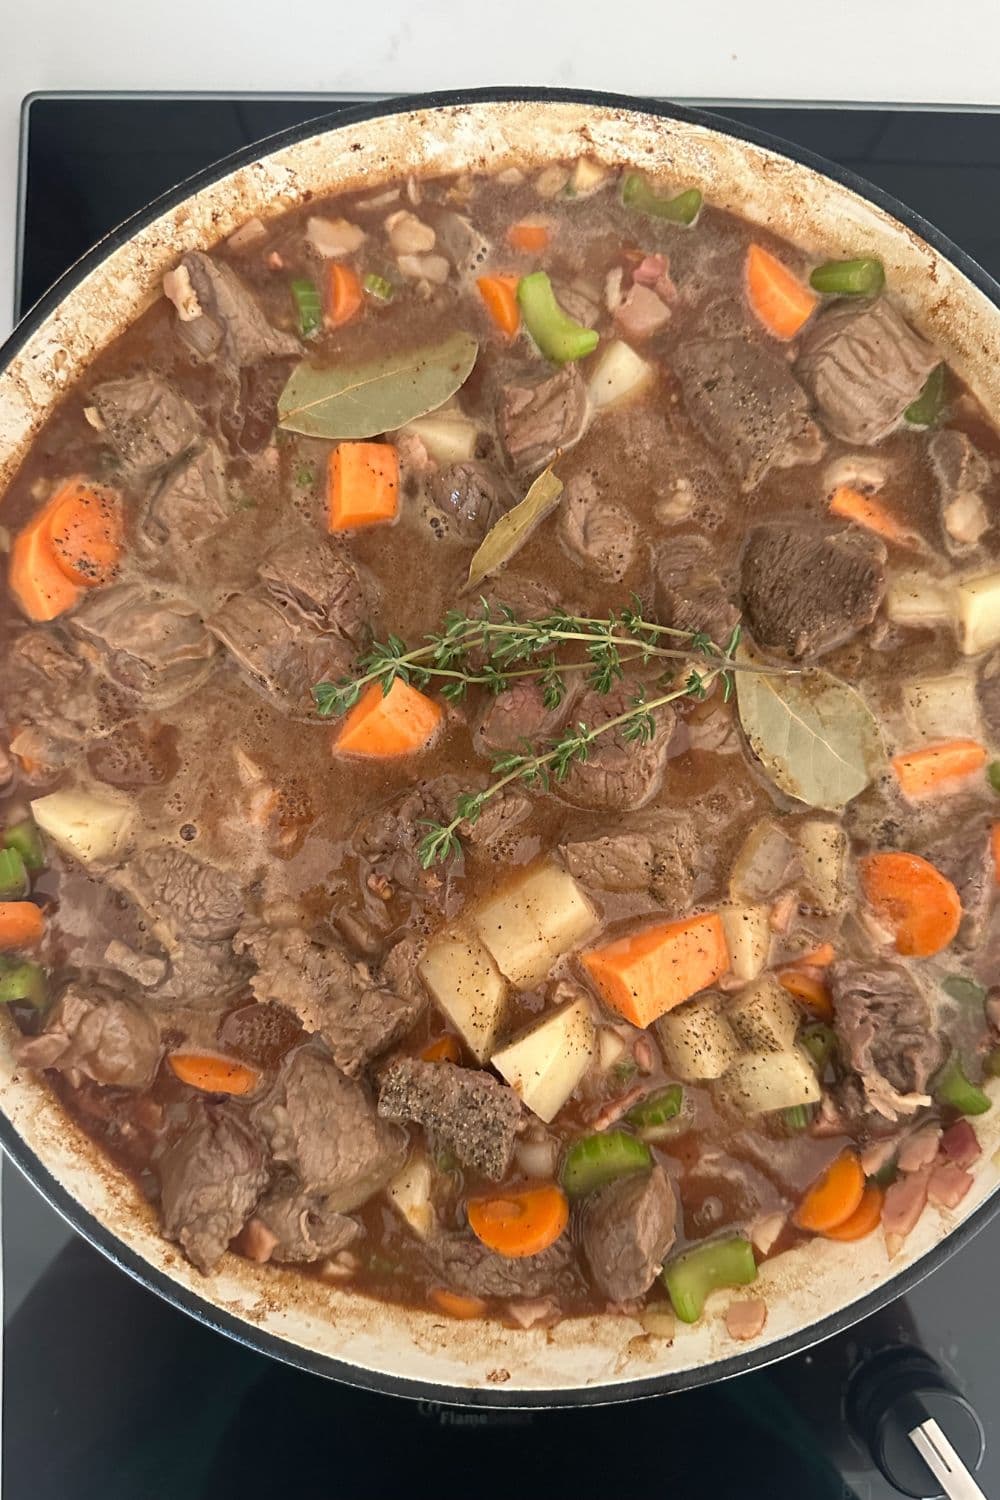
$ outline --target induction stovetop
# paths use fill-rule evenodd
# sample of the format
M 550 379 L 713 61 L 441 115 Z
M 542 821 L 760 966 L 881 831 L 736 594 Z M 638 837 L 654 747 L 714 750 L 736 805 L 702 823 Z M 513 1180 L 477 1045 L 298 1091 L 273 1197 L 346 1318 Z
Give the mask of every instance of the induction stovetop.
M 1000 1218 L 905 1298 L 855 1329 L 777 1367 L 700 1391 L 616 1407 L 554 1412 L 489 1412 L 372 1395 L 282 1367 L 212 1332 L 136 1285 L 72 1233 L 13 1168 L 3 1165 L 3 1256 L 5 1287 L 3 1500 L 253 1500 L 381 1497 L 416 1487 L 417 1493 L 525 1496 L 669 1493 L 676 1500 L 887 1500 L 895 1494 L 847 1431 L 842 1400 L 848 1373 L 866 1353 L 908 1343 L 925 1348 L 973 1402 L 987 1431 L 987 1451 L 979 1478 L 986 1493 L 1000 1498 L 1000 1379 L 993 1328 L 1000 1247 Z M 24 312 L 74 259 L 133 210 L 212 161 L 285 127 L 353 103 L 332 98 L 37 95 L 24 103 L 19 231 L 18 312 Z M 1000 115 L 980 112 L 716 105 L 716 112 L 786 138 L 851 168 L 913 207 L 1000 277 Z

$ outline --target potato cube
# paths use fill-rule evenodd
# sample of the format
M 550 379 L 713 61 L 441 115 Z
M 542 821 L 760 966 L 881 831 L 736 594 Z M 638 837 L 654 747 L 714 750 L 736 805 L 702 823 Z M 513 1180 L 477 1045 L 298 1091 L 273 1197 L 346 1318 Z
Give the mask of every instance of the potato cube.
M 545 978 L 558 958 L 578 945 L 596 926 L 596 913 L 578 884 L 563 868 L 547 862 L 533 869 L 471 912 L 470 921 L 499 969 L 513 985 L 530 988 Z
M 488 1060 L 505 1015 L 507 996 L 507 985 L 483 946 L 473 934 L 458 931 L 437 936 L 429 945 L 419 965 L 419 972 L 439 1007 L 455 1026 L 478 1061 L 483 1064 Z
M 595 1029 L 588 1002 L 581 998 L 542 1018 L 492 1056 L 491 1063 L 531 1111 L 548 1124 L 567 1101 L 593 1061 L 595 1052 Z

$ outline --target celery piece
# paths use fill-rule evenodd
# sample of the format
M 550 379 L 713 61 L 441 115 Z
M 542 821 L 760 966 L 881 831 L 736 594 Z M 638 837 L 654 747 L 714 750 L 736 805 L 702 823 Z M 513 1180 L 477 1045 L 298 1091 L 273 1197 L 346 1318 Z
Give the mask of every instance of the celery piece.
M 556 363 L 562 364 L 579 359 L 592 352 L 599 342 L 599 333 L 576 322 L 558 305 L 548 274 L 540 271 L 521 278 L 518 284 L 517 296 L 526 328 L 544 356 Z
M 828 262 L 814 269 L 809 278 L 813 289 L 823 294 L 853 296 L 875 296 L 883 289 L 885 282 L 884 268 L 879 260 L 874 258 L 859 258 L 850 260 Z
M 740 1234 L 710 1241 L 684 1253 L 664 1266 L 661 1274 L 676 1314 L 683 1322 L 694 1323 L 701 1316 L 708 1293 L 718 1288 L 749 1285 L 757 1279 L 757 1268 L 751 1243 Z
M 584 1196 L 620 1176 L 652 1167 L 652 1158 L 648 1147 L 634 1136 L 620 1130 L 611 1130 L 579 1139 L 570 1146 L 564 1157 L 561 1174 L 562 1185 L 571 1197 Z
M 699 189 L 688 189 L 672 197 L 657 195 L 639 173 L 630 173 L 625 176 L 622 188 L 622 203 L 647 215 L 685 226 L 693 224 L 700 211 L 703 199 Z

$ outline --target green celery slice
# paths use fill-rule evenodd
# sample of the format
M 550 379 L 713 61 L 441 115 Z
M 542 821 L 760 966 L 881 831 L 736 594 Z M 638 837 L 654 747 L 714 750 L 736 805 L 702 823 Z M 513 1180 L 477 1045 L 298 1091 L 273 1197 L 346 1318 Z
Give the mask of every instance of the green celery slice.
M 629 1133 L 619 1130 L 611 1130 L 580 1138 L 570 1146 L 564 1157 L 561 1174 L 562 1185 L 571 1197 L 583 1196 L 626 1174 L 649 1169 L 652 1164 L 652 1157 L 647 1145 Z

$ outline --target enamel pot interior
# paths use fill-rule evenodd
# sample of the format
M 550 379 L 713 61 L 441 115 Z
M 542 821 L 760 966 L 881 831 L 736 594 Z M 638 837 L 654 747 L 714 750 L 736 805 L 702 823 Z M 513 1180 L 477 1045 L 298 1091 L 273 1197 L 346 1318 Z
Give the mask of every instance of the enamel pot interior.
M 678 109 L 609 96 L 525 90 L 492 90 L 372 105 L 293 130 L 268 142 L 265 155 L 243 154 L 183 186 L 115 233 L 68 274 L 7 341 L 0 378 L 0 492 L 53 407 L 96 357 L 160 291 L 161 276 L 187 248 L 210 248 L 254 214 L 266 218 L 315 196 L 374 186 L 400 176 L 503 169 L 589 155 L 618 168 L 632 165 L 683 186 L 698 185 L 709 200 L 785 236 L 819 258 L 870 255 L 881 258 L 890 284 L 912 318 L 970 384 L 994 419 L 1000 419 L 1000 290 L 962 254 L 896 204 L 819 162 L 793 158 L 757 136 Z M 261 1351 L 324 1374 L 386 1391 L 480 1404 L 536 1405 L 618 1400 L 681 1388 L 739 1373 L 805 1347 L 900 1294 L 983 1225 L 997 1202 L 1000 1109 L 976 1122 L 985 1149 L 971 1193 L 953 1214 L 929 1209 L 891 1264 L 880 1234 L 851 1246 L 818 1240 L 764 1265 L 758 1286 L 770 1309 L 765 1334 L 750 1347 L 733 1343 L 723 1326 L 724 1294 L 710 1301 L 706 1318 L 668 1342 L 651 1338 L 629 1317 L 594 1316 L 526 1332 L 393 1307 L 229 1255 L 216 1275 L 205 1278 L 159 1235 L 154 1217 L 133 1186 L 83 1137 L 42 1083 L 14 1067 L 6 1030 L 0 1036 L 0 1135 L 10 1156 L 70 1222 L 127 1271 L 173 1303 Z

